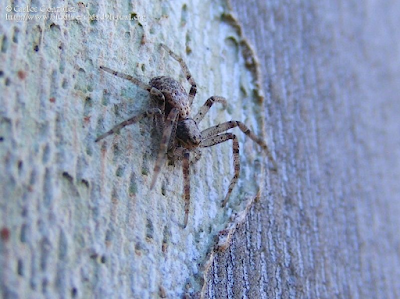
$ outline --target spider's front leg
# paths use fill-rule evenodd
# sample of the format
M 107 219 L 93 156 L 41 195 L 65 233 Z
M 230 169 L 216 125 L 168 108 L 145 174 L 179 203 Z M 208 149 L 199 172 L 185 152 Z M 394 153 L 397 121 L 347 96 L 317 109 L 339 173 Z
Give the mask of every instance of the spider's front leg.
M 224 107 L 226 107 L 227 103 L 226 99 L 222 97 L 217 96 L 213 96 L 206 100 L 206 101 L 202 107 L 200 108 L 198 112 L 193 119 L 198 125 L 215 102 L 219 102 L 219 103 L 223 104 Z
M 236 121 L 232 120 L 227 122 L 226 122 L 209 128 L 202 131 L 201 134 L 203 138 L 207 138 L 211 136 L 213 136 L 226 131 L 232 128 L 239 127 L 240 130 L 246 135 L 259 145 L 266 153 L 268 157 L 272 162 L 273 164 L 274 170 L 278 170 L 277 164 L 264 140 L 258 137 L 243 123 L 239 121 Z
M 179 110 L 177 108 L 173 108 L 168 115 L 166 121 L 165 120 L 165 125 L 162 137 L 160 147 L 155 165 L 154 170 L 152 181 L 149 189 L 153 189 L 154 186 L 162 165 L 167 155 L 168 147 L 170 141 L 171 135 L 172 132 L 176 130 L 177 120 L 179 114 Z
M 232 179 L 231 180 L 228 191 L 225 198 L 222 203 L 223 208 L 226 204 L 233 189 L 237 182 L 239 176 L 240 170 L 239 147 L 239 143 L 237 138 L 235 134 L 229 133 L 225 133 L 223 134 L 217 135 L 207 138 L 200 143 L 200 147 L 210 147 L 226 141 L 231 140 L 233 141 L 233 157 L 234 175 Z

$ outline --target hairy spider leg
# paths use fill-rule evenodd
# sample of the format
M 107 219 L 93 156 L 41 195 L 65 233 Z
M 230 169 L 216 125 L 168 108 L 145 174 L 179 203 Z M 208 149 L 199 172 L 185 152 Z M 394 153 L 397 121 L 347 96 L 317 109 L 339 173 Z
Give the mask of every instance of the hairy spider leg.
M 158 108 L 152 108 L 138 115 L 132 117 L 127 120 L 126 120 L 115 126 L 110 130 L 96 138 L 95 142 L 97 142 L 103 139 L 108 136 L 113 134 L 117 132 L 121 129 L 127 126 L 135 123 L 139 121 L 145 117 L 150 117 L 156 115 L 162 115 L 162 111 Z
M 184 222 L 184 228 L 186 228 L 188 221 L 188 217 L 190 206 L 190 159 L 190 155 L 189 150 L 185 149 L 184 148 L 183 157 L 183 163 L 182 168 L 183 168 L 184 188 L 184 198 L 185 202 L 184 209 L 185 213 Z
M 165 98 L 162 92 L 148 84 L 147 84 L 132 76 L 121 72 L 116 71 L 104 66 L 100 66 L 100 70 L 101 69 L 113 75 L 131 82 L 143 89 L 148 91 L 151 95 L 156 97 L 161 103 L 162 101 L 162 109 L 160 110 L 164 111 L 165 109 Z
M 198 112 L 193 119 L 198 125 L 210 109 L 215 102 L 219 102 L 220 103 L 225 107 L 227 106 L 227 102 L 225 98 L 217 96 L 213 96 L 206 100 L 206 101 L 202 107 L 201 106 Z
M 190 107 L 192 104 L 197 91 L 197 87 L 196 83 L 191 74 L 186 64 L 182 58 L 173 52 L 170 48 L 163 44 L 161 44 L 161 47 L 165 49 L 180 65 L 184 73 L 187 80 L 191 86 L 191 87 L 188 98 Z
M 104 66 L 100 66 L 100 70 L 101 69 L 113 75 L 129 81 L 130 81 L 141 88 L 150 92 L 150 91 L 152 87 L 149 85 L 130 75 L 129 75 L 116 71 Z
M 167 155 L 167 152 L 171 134 L 175 129 L 177 124 L 177 119 L 179 114 L 179 110 L 177 108 L 173 108 L 168 115 L 168 116 L 165 122 L 165 125 L 160 145 L 160 147 L 155 165 L 154 170 L 152 181 L 149 189 L 153 189 L 154 186 L 162 165 Z
M 226 204 L 233 189 L 237 183 L 240 171 L 239 145 L 237 137 L 232 133 L 225 133 L 218 135 L 212 136 L 204 140 L 200 143 L 200 147 L 210 147 L 220 143 L 222 143 L 232 139 L 233 143 L 232 150 L 233 148 L 233 157 L 234 175 L 231 181 L 229 186 L 228 191 L 222 203 L 223 208 Z
M 233 120 L 226 122 L 209 128 L 202 131 L 201 134 L 203 138 L 207 138 L 218 134 L 226 131 L 232 128 L 239 127 L 239 128 L 243 133 L 249 137 L 261 147 L 266 153 L 268 157 L 271 161 L 273 164 L 274 170 L 278 169 L 275 159 L 273 158 L 271 153 L 267 145 L 262 139 L 258 137 L 243 123 L 239 121 L 236 121 Z

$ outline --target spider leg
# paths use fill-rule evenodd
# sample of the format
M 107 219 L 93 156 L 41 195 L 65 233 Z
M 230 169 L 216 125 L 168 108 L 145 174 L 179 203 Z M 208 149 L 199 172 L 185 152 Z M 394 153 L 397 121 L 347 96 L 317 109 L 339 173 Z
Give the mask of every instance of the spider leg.
M 195 81 L 192 77 L 190 72 L 186 64 L 183 59 L 173 52 L 170 48 L 163 44 L 161 44 L 161 47 L 165 49 L 180 65 L 185 75 L 187 80 L 191 86 L 191 88 L 189 94 L 189 98 L 188 96 L 190 106 L 192 105 L 194 97 L 195 97 L 197 90 L 197 86 Z
M 185 149 L 183 155 L 183 166 L 184 188 L 184 197 L 185 203 L 184 207 L 185 213 L 184 224 L 184 228 L 186 228 L 188 220 L 188 216 L 190 207 L 190 167 L 189 169 L 190 163 L 189 164 L 190 157 L 189 150 Z
M 165 126 L 162 137 L 159 151 L 155 165 L 154 170 L 153 176 L 151 184 L 150 189 L 153 189 L 154 186 L 158 175 L 161 169 L 161 166 L 164 161 L 167 154 L 168 147 L 171 135 L 171 134 L 174 130 L 177 124 L 177 119 L 179 112 L 178 108 L 173 108 L 168 115 L 168 116 L 165 122 Z
M 101 69 L 113 75 L 127 80 L 130 81 L 136 85 L 148 91 L 150 91 L 152 87 L 149 85 L 130 75 L 125 74 L 117 71 L 115 71 L 109 68 L 104 66 L 100 66 L 100 70 Z
M 231 180 L 228 191 L 222 203 L 223 208 L 226 204 L 233 189 L 237 182 L 239 176 L 240 170 L 239 147 L 239 143 L 237 138 L 235 134 L 229 133 L 225 133 L 219 135 L 211 136 L 200 143 L 200 147 L 210 147 L 212 146 L 229 140 L 232 139 L 233 143 L 233 157 L 234 175 L 232 179 Z
M 184 207 L 185 213 L 184 224 L 184 228 L 187 226 L 189 210 L 190 208 L 190 166 L 192 163 L 190 160 L 190 151 L 187 149 L 183 147 L 176 147 L 170 154 L 170 158 L 174 160 L 174 161 L 178 160 L 182 160 L 182 166 L 184 182 L 184 189 L 183 187 L 184 195 L 185 205 Z
M 215 102 L 217 102 L 222 103 L 225 108 L 227 104 L 227 103 L 226 99 L 222 97 L 217 96 L 213 96 L 209 98 L 199 110 L 198 112 L 193 119 L 198 124 L 199 124 L 211 107 Z
M 261 147 L 266 153 L 268 157 L 272 162 L 273 164 L 274 170 L 278 170 L 277 164 L 270 151 L 267 145 L 262 139 L 258 137 L 243 123 L 239 121 L 236 121 L 233 120 L 226 122 L 209 128 L 202 131 L 201 134 L 203 138 L 207 138 L 211 136 L 213 136 L 226 131 L 232 128 L 239 127 L 239 128 L 243 133 L 249 137 Z
M 164 112 L 165 108 L 165 100 L 164 96 L 161 91 L 149 85 L 130 75 L 129 75 L 116 71 L 104 66 L 100 66 L 100 70 L 101 69 L 113 75 L 127 80 L 130 81 L 141 88 L 148 91 L 152 95 L 156 97 L 163 103 L 162 109 Z
M 144 118 L 144 117 L 148 117 L 156 115 L 162 115 L 162 113 L 160 109 L 156 108 L 153 108 L 146 111 L 141 114 L 134 116 L 127 120 L 126 120 L 115 126 L 110 130 L 96 138 L 95 142 L 97 142 L 103 139 L 108 136 L 117 132 L 121 129 L 127 126 L 137 122 Z

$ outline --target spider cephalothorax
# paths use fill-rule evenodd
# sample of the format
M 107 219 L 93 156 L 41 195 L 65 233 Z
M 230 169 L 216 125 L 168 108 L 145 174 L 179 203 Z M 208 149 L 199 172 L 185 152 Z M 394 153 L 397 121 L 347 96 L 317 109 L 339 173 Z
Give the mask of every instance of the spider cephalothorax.
M 223 97 L 213 96 L 208 99 L 193 118 L 190 116 L 192 103 L 197 91 L 196 84 L 189 71 L 187 66 L 183 60 L 166 46 L 161 43 L 161 47 L 165 49 L 173 58 L 179 62 L 191 87 L 188 95 L 182 85 L 177 81 L 169 77 L 163 76 L 155 77 L 147 84 L 131 76 L 115 71 L 100 65 L 101 69 L 114 75 L 130 81 L 149 92 L 160 104 L 160 108 L 152 108 L 121 123 L 97 138 L 96 142 L 114 133 L 124 127 L 137 122 L 143 118 L 158 115 L 164 116 L 164 128 L 150 188 L 153 188 L 162 166 L 167 156 L 174 160 L 182 160 L 184 183 L 185 213 L 184 226 L 186 227 L 188 220 L 188 216 L 190 204 L 190 153 L 194 153 L 196 161 L 200 156 L 199 148 L 209 147 L 230 140 L 233 142 L 233 153 L 234 175 L 230 183 L 228 191 L 221 205 L 225 206 L 233 189 L 237 182 L 240 170 L 239 151 L 239 144 L 236 135 L 225 131 L 237 127 L 260 146 L 261 146 L 273 163 L 275 170 L 277 166 L 265 142 L 260 138 L 253 134 L 247 126 L 241 122 L 232 120 L 200 131 L 198 125 L 211 107 L 216 102 L 226 105 L 226 101 Z
M 201 133 L 196 123 L 193 119 L 189 118 L 185 118 L 185 119 L 178 121 L 177 125 L 176 134 L 176 139 L 179 141 L 180 145 L 189 150 L 194 149 L 198 147 L 200 143 L 202 138 Z

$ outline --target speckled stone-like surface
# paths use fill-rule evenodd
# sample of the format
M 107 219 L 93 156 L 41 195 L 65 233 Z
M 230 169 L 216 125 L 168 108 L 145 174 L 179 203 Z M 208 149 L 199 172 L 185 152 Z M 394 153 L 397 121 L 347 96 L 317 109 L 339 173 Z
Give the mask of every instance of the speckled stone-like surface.
M 220 207 L 233 173 L 231 142 L 203 150 L 203 157 L 192 169 L 192 200 L 187 229 L 182 228 L 184 216 L 183 183 L 181 165 L 166 165 L 161 172 L 154 189 L 149 190 L 161 136 L 158 122 L 147 119 L 97 143 L 95 138 L 118 123 L 152 106 L 148 93 L 129 82 L 99 70 L 100 64 L 134 76 L 145 82 L 156 76 L 165 75 L 175 78 L 189 88 L 178 63 L 160 48 L 160 43 L 165 43 L 185 60 L 199 88 L 193 107 L 193 114 L 212 94 L 228 98 L 227 110 L 216 104 L 201 123 L 201 129 L 232 119 L 244 122 L 258 135 L 263 135 L 262 107 L 251 57 L 243 53 L 242 38 L 236 26 L 223 17 L 227 7 L 216 1 L 202 1 L 201 6 L 195 1 L 85 1 L 74 4 L 34 1 L 27 6 L 38 12 L 24 13 L 25 6 L 15 1 L 9 6 L 17 11 L 13 20 L 5 19 L 5 7 L 1 7 L 0 36 L 0 231 L 0 293 L 2 298 L 150 298 L 167 296 L 172 299 L 196 292 L 202 287 L 202 268 L 214 243 L 214 237 L 226 226 L 232 214 L 242 210 L 248 199 L 252 199 L 261 185 L 267 159 L 253 142 L 236 130 L 240 141 L 242 169 L 239 181 L 226 208 Z M 44 14 L 41 10 L 56 7 L 72 9 L 69 14 Z M 33 16 L 32 20 L 15 20 Z

